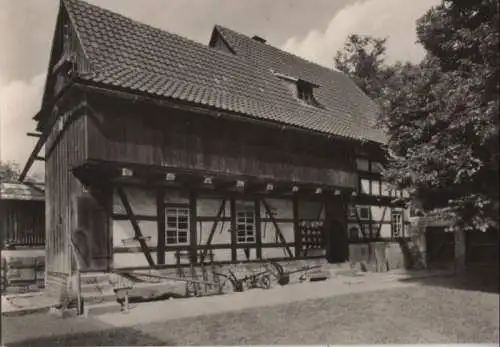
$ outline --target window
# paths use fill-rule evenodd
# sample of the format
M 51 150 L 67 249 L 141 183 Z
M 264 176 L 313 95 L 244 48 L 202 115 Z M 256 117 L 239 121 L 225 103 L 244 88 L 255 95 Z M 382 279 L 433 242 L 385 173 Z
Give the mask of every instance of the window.
M 392 236 L 395 237 L 399 237 L 403 236 L 403 226 L 402 211 L 394 211 L 393 209 L 391 216 Z
M 255 242 L 255 212 L 253 206 L 237 206 L 236 211 L 236 221 L 237 243 L 250 243 Z
M 298 80 L 297 83 L 297 97 L 301 100 L 310 105 L 315 106 L 319 106 L 319 104 L 314 97 L 313 92 L 313 88 L 316 87 L 312 84 L 302 80 Z
M 367 207 L 360 207 L 358 210 L 359 219 L 362 220 L 368 220 L 369 218 L 369 208 Z
M 190 223 L 189 219 L 190 213 L 189 208 L 175 207 L 176 208 L 168 207 L 166 210 L 166 243 L 171 245 L 180 244 L 187 244 L 188 242 L 189 227 Z

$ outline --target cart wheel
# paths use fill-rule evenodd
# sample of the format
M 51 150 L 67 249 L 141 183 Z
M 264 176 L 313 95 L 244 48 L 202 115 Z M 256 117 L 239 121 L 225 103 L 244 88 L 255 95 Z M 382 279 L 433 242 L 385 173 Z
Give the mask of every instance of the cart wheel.
M 264 289 L 270 289 L 271 287 L 271 279 L 269 275 L 265 275 L 267 276 L 263 276 L 260 281 L 260 286 Z

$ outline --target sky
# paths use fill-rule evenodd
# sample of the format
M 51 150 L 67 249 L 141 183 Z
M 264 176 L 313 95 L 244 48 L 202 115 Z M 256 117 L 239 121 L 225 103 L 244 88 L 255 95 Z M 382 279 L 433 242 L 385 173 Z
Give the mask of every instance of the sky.
M 372 35 L 376 37 L 388 37 L 386 62 L 405 61 L 417 62 L 424 56 L 423 48 L 416 44 L 415 22 L 429 9 L 441 0 L 86 0 L 92 3 L 134 19 L 202 43 L 207 44 L 214 25 L 219 24 L 250 36 L 257 35 L 266 39 L 267 43 L 328 67 L 333 67 L 333 58 L 349 34 Z M 32 117 L 39 111 L 59 4 L 59 0 L 0 0 L 0 160 L 17 162 L 22 168 L 35 143 L 35 139 L 25 136 L 26 132 L 33 131 L 35 127 Z M 39 173 L 43 171 L 42 163 L 38 163 L 32 170 Z

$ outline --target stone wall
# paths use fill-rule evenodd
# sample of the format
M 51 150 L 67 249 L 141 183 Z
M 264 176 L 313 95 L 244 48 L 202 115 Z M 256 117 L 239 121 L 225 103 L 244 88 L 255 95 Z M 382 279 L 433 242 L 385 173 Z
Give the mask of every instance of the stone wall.
M 349 245 L 349 255 L 351 266 L 356 267 L 363 271 L 373 271 L 380 272 L 389 271 L 395 269 L 422 269 L 427 267 L 426 260 L 425 228 L 422 228 L 416 225 L 410 225 L 409 230 L 408 237 L 392 241 L 369 242 Z

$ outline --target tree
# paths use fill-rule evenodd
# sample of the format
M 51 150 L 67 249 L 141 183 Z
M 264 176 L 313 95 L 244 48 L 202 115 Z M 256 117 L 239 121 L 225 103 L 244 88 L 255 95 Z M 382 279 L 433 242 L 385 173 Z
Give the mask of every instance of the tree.
M 9 181 L 16 180 L 19 176 L 20 172 L 19 167 L 16 163 L 8 161 L 9 162 L 4 162 L 0 161 L 0 182 L 5 181 Z
M 0 161 L 0 182 L 17 181 L 20 175 L 21 171 L 18 164 L 12 161 L 8 161 L 4 162 Z M 27 176 L 25 180 L 27 182 L 35 183 L 38 182 L 43 182 L 44 178 L 42 173 L 35 172 L 32 174 Z
M 350 76 L 361 89 L 369 96 L 374 99 L 378 99 L 381 91 L 385 83 L 384 83 L 388 69 L 383 65 L 385 57 L 386 47 L 386 38 L 376 38 L 367 35 L 363 36 L 354 34 L 348 36 L 342 51 L 338 51 L 334 59 L 336 68 Z
M 498 0 L 444 0 L 440 5 L 431 9 L 417 21 L 418 42 L 426 49 L 427 55 L 421 63 L 416 65 L 404 64 L 384 68 L 382 63 L 378 64 L 378 72 L 371 75 L 377 83 L 382 80 L 383 84 L 375 93 L 383 108 L 381 123 L 387 130 L 389 140 L 387 146 L 390 159 L 385 175 L 388 180 L 401 188 L 409 188 L 413 198 L 420 200 L 427 211 L 442 211 L 451 217 L 452 226 L 467 229 L 498 229 L 499 208 L 498 113 L 499 76 L 498 53 L 499 36 L 498 29 Z

